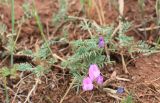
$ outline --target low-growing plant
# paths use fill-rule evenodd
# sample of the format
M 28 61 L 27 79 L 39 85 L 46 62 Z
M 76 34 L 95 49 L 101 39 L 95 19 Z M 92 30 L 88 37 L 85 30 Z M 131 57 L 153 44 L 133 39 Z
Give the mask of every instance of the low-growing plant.
M 25 1 L 22 6 L 24 13 L 25 18 L 29 19 L 30 18 L 34 17 L 34 13 L 32 9 L 33 9 L 32 4 L 26 1 Z
M 44 33 L 42 24 L 37 10 L 36 10 L 34 2 L 30 4 L 31 3 L 25 2 L 23 6 L 25 16 L 22 19 L 22 23 L 27 19 L 35 17 L 36 22 L 38 27 L 40 31 L 41 36 L 44 42 L 35 52 L 31 50 L 27 50 L 18 52 L 17 54 L 21 54 L 31 58 L 31 61 L 24 63 L 17 64 L 13 64 L 13 58 L 15 50 L 15 45 L 20 33 L 17 34 L 14 25 L 15 25 L 14 14 L 14 0 L 12 0 L 12 33 L 8 34 L 8 43 L 7 47 L 10 53 L 11 57 L 11 67 L 3 67 L 0 71 L 0 75 L 5 78 L 4 85 L 5 83 L 6 98 L 6 102 L 9 102 L 6 83 L 6 78 L 10 76 L 17 76 L 17 71 L 25 72 L 29 72 L 35 74 L 37 78 L 38 78 L 49 72 L 51 67 L 52 66 L 60 61 L 62 68 L 68 68 L 71 74 L 74 78 L 72 83 L 74 83 L 73 87 L 77 87 L 77 93 L 82 85 L 84 91 L 93 90 L 93 82 L 102 85 L 103 83 L 103 75 L 98 68 L 102 69 L 104 66 L 112 65 L 117 62 L 111 56 L 117 54 L 121 57 L 122 64 L 125 65 L 125 60 L 124 55 L 130 56 L 130 58 L 134 58 L 134 53 L 142 53 L 146 55 L 157 52 L 160 46 L 156 44 L 151 46 L 144 41 L 135 41 L 132 36 L 127 36 L 126 34 L 132 25 L 132 23 L 125 20 L 121 14 L 120 23 L 120 27 L 116 33 L 115 30 L 115 26 L 111 25 L 99 26 L 96 22 L 83 18 L 79 17 L 67 16 L 68 0 L 59 0 L 60 6 L 58 12 L 54 15 L 52 20 L 54 25 L 55 26 L 62 21 L 72 19 L 76 19 L 80 20 L 80 26 L 82 31 L 88 31 L 90 36 L 86 39 L 81 39 L 70 41 L 66 41 L 67 35 L 66 31 L 67 30 L 63 29 L 65 34 L 65 39 L 62 38 L 58 40 L 52 39 L 54 40 L 47 40 Z M 65 43 L 69 44 L 71 48 L 71 55 L 68 56 L 66 60 L 65 60 L 52 52 L 51 46 L 60 43 Z M 0 23 L 0 39 L 3 45 L 4 32 L 6 34 L 6 26 Z M 138 0 L 143 19 L 144 13 L 144 0 Z M 133 103 L 132 96 L 129 95 L 127 98 L 122 101 L 122 103 Z M 81 0 L 82 5 L 86 4 L 91 5 L 92 0 Z M 156 9 L 157 16 L 159 21 L 159 0 L 157 0 Z M 14 40 L 15 35 L 18 37 Z M 69 89 L 73 86 L 71 85 Z M 123 10 L 120 11 L 123 12 Z M 159 39 L 158 42 L 159 44 Z
M 112 37 L 112 35 L 114 28 L 115 27 L 111 26 L 106 27 L 100 26 L 94 22 L 88 22 L 90 26 L 87 26 L 86 28 L 86 24 L 81 23 L 82 29 L 82 30 L 86 30 L 89 28 L 91 32 L 95 32 L 95 33 L 95 35 L 88 39 L 83 40 L 79 40 L 71 41 L 70 44 L 71 45 L 73 54 L 66 60 L 62 62 L 62 66 L 65 68 L 69 68 L 70 69 L 70 73 L 76 78 L 77 78 L 78 82 L 80 82 L 80 80 L 88 74 L 88 69 L 91 64 L 97 64 L 101 69 L 105 65 L 111 64 L 115 62 L 114 60 L 112 61 L 111 62 L 110 54 L 119 54 L 123 53 L 123 55 L 129 54 L 131 57 L 132 59 L 135 52 L 136 53 L 142 53 L 147 54 L 151 53 L 156 52 L 156 47 L 149 46 L 148 44 L 143 41 L 141 41 L 135 42 L 134 38 L 130 36 L 127 36 L 125 35 L 128 30 L 131 26 L 131 23 L 127 21 L 123 21 L 123 25 L 121 27 L 120 31 L 118 32 L 118 36 Z M 100 40 L 100 36 L 96 34 L 102 34 L 103 38 L 104 38 L 105 46 L 104 48 L 100 48 L 98 45 L 98 44 Z M 80 84 L 82 83 L 78 83 L 75 85 Z
M 0 72 L 1 76 L 5 77 L 9 76 L 13 76 L 17 74 L 16 72 L 18 71 L 29 72 L 33 73 L 34 74 L 38 77 L 39 77 L 48 72 L 49 72 L 52 65 L 57 62 L 57 59 L 56 59 L 52 57 L 47 45 L 46 44 L 45 42 L 36 52 L 34 52 L 31 50 L 23 50 L 17 53 L 20 55 L 24 55 L 24 56 L 32 58 L 31 61 L 25 63 L 15 64 L 14 64 L 12 68 L 9 68 L 5 67 L 0 70 Z M 49 41 L 49 43 L 50 46 L 56 44 L 56 43 L 60 43 L 62 41 L 58 41 L 53 40 Z M 33 63 L 38 66 L 36 66 L 32 65 L 32 63 Z
M 59 6 L 60 4 L 58 12 L 55 14 L 53 14 L 53 18 L 52 19 L 53 25 L 57 25 L 61 22 L 65 20 L 67 16 L 68 4 L 68 0 L 58 0 L 59 2 Z
M 17 70 L 16 65 L 14 65 L 13 68 L 9 68 L 5 67 L 1 68 L 0 72 L 0 76 L 3 77 L 11 76 L 12 77 L 16 77 L 17 73 L 15 72 L 17 72 L 16 68 Z

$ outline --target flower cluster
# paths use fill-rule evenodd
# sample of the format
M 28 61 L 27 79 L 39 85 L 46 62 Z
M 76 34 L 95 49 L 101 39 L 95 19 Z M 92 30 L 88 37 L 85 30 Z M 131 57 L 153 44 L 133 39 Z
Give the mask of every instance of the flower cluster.
M 89 70 L 89 74 L 88 72 L 89 76 L 84 78 L 83 80 L 82 87 L 84 91 L 91 90 L 93 89 L 93 82 L 95 81 L 98 85 L 102 85 L 103 83 L 103 75 L 102 77 L 99 69 L 97 65 L 96 64 L 92 64 L 91 66 L 90 64 Z
M 89 74 L 88 72 L 89 76 L 84 78 L 83 80 L 82 87 L 84 91 L 91 90 L 93 89 L 93 82 L 95 81 L 98 85 L 102 85 L 103 83 L 103 76 L 99 75 L 101 74 L 99 69 L 97 65 L 96 64 L 92 64 L 91 66 L 90 64 L 89 70 Z M 103 37 L 101 35 L 99 38 L 98 47 L 100 48 L 104 48 L 105 46 L 105 42 Z

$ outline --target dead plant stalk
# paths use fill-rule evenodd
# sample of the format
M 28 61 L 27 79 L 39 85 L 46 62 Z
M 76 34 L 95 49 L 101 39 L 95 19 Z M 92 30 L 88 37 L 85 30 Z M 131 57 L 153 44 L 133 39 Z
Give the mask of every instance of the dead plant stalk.
M 28 94 L 26 99 L 24 103 L 30 102 L 29 101 L 29 99 L 32 94 L 36 89 L 36 87 L 37 87 L 40 80 L 38 79 L 40 78 L 36 78 L 36 81 L 35 86 L 34 84 L 31 90 Z
M 63 102 L 65 98 L 69 92 L 73 85 L 76 80 L 76 79 L 75 77 L 72 81 L 72 82 L 67 90 L 62 98 L 59 103 L 63 103 Z

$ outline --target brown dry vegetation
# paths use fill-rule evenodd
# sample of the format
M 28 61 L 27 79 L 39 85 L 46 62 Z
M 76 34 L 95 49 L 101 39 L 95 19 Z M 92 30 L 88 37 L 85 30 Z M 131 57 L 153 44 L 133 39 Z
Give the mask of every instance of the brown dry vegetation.
M 139 56 L 139 58 L 134 60 L 134 65 L 128 65 L 127 67 L 130 74 L 124 74 L 122 71 L 122 63 L 117 63 L 113 68 L 116 72 L 118 76 L 124 78 L 132 80 L 128 82 L 119 80 L 112 81 L 109 85 L 109 87 L 114 89 L 120 86 L 124 87 L 133 97 L 135 103 L 160 103 L 160 53 L 156 53 L 148 56 Z M 59 103 L 64 94 L 68 88 L 72 77 L 69 75 L 68 70 L 62 70 L 58 65 L 52 66 L 52 71 L 42 77 L 39 83 L 30 98 L 32 103 Z M 44 27 L 44 32 L 49 40 L 50 39 L 60 36 L 63 32 L 63 28 L 67 28 L 69 35 L 69 40 L 75 40 L 81 38 L 88 38 L 89 33 L 80 29 L 77 22 L 64 22 L 62 21 L 60 25 L 56 26 L 52 26 L 52 17 L 57 11 L 59 7 L 58 0 L 35 0 L 36 8 L 41 19 L 41 21 Z M 31 49 L 35 51 L 36 47 L 39 47 L 42 41 L 38 27 L 34 18 L 25 21 L 19 28 L 16 23 L 16 29 L 22 28 L 16 46 L 16 51 Z M 7 83 L 10 100 L 12 101 L 16 94 L 17 95 L 14 103 L 18 103 L 18 101 L 23 101 L 19 103 L 23 103 L 25 101 L 26 97 L 33 87 L 35 83 L 35 75 L 28 73 L 17 73 L 22 75 L 22 77 L 13 78 L 9 77 L 7 79 Z M 96 89 L 92 91 L 88 92 L 84 92 L 81 90 L 77 95 L 75 89 L 71 89 L 65 98 L 63 103 L 93 103 L 97 102 L 104 103 L 118 103 L 119 100 L 113 97 L 106 92 Z M 128 21 L 133 22 L 134 26 L 141 25 L 140 15 L 137 3 L 137 0 L 125 0 L 125 6 L 124 15 Z M 114 6 L 109 7 L 108 0 L 101 0 L 104 14 L 103 24 L 109 24 L 113 23 L 118 24 L 118 16 L 119 14 L 116 10 Z M 11 8 L 9 4 L 0 4 L 0 21 L 7 25 L 7 31 L 11 33 Z M 84 14 L 80 11 L 82 10 L 79 0 L 69 0 L 68 11 L 67 15 L 71 15 L 80 17 L 81 15 L 83 18 Z M 154 8 L 155 4 L 155 0 L 146 0 L 145 15 L 145 19 L 149 20 L 155 17 L 155 10 Z M 15 0 L 15 20 L 18 20 L 24 15 L 22 7 L 24 0 Z M 71 54 L 70 47 L 66 47 L 64 52 L 60 52 L 62 46 L 56 45 L 52 47 L 53 52 L 57 54 L 66 59 L 66 55 Z M 95 7 L 94 7 L 89 10 L 86 13 L 87 18 L 95 21 L 100 25 L 100 21 L 97 13 Z M 5 99 L 5 95 L 4 90 L 3 83 L 0 79 L 0 102 L 4 103 Z M 143 39 L 145 38 L 143 34 L 139 35 L 134 30 L 130 30 L 127 34 L 133 36 L 137 39 Z M 0 67 L 6 66 L 10 67 L 9 63 L 10 61 L 9 57 L 0 59 Z M 17 63 L 22 62 L 28 62 L 27 57 L 19 57 L 15 55 L 13 60 Z M 152 31 L 147 31 L 147 41 L 153 41 L 155 36 Z M 108 79 L 112 73 L 108 71 L 109 67 L 105 67 L 102 72 L 107 75 L 105 79 Z M 152 21 L 147 23 L 147 27 L 151 27 L 156 24 Z M 122 94 L 116 95 L 123 98 L 127 96 L 127 92 Z M 0 51 L 5 52 L 3 48 Z

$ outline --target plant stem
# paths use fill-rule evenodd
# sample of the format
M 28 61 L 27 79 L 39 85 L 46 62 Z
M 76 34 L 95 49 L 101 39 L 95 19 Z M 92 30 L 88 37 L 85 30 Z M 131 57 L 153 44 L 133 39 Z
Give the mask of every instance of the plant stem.
M 129 73 L 126 66 L 124 58 L 123 53 L 120 53 L 122 61 L 123 69 L 126 74 L 128 74 Z
M 138 0 L 138 4 L 140 8 L 141 19 L 142 25 L 144 29 L 143 35 L 145 36 L 144 39 L 147 40 L 147 33 L 145 29 L 146 29 L 146 24 L 147 22 L 144 16 L 144 10 L 145 4 L 145 0 Z
M 88 23 L 87 25 L 87 21 L 88 21 L 90 20 L 82 17 L 70 16 L 68 16 L 69 19 L 76 19 L 80 20 L 84 22 L 86 27 L 87 27 L 87 29 L 90 35 L 91 38 L 93 35 L 90 29 Z
M 6 103 L 9 103 L 9 99 L 7 87 L 6 83 L 7 85 L 6 81 L 6 77 L 4 77 L 4 86 L 6 99 Z
M 93 2 L 96 9 L 96 11 L 98 15 L 99 21 L 102 26 L 103 22 L 103 21 L 101 17 L 101 13 L 99 7 L 98 9 L 98 5 L 96 1 L 96 0 L 93 1 Z
M 160 22 L 160 0 L 156 0 L 156 7 L 155 5 L 157 18 L 156 21 L 156 25 L 158 25 L 159 26 L 160 24 L 159 20 Z M 158 38 L 156 42 L 158 44 L 160 44 L 160 36 L 158 36 Z M 160 30 L 158 28 L 156 31 L 156 33 L 157 35 Z
M 62 98 L 59 103 L 62 103 L 66 96 L 69 92 L 73 85 L 76 80 L 75 76 L 73 80 L 72 81 L 72 82 L 67 90 Z
M 62 61 L 64 61 L 64 59 L 59 56 L 55 54 L 54 55 L 48 43 L 43 31 L 43 26 L 42 25 L 39 17 L 35 7 L 35 3 L 33 1 L 33 10 L 36 21 L 40 31 L 40 33 L 45 43 L 46 43 L 49 50 L 53 57 Z
M 28 94 L 26 100 L 23 102 L 26 103 L 28 102 L 30 97 L 34 91 L 35 91 L 37 86 L 38 86 L 39 80 L 40 82 L 39 78 L 34 79 L 36 80 L 35 86 L 34 84 L 31 90 Z
M 14 0 L 12 0 L 11 3 L 11 11 L 12 9 L 11 13 L 12 27 L 12 31 L 11 42 L 13 42 L 13 35 L 15 31 L 14 30 L 15 17 L 14 16 Z M 13 55 L 14 49 L 12 45 L 11 52 L 11 66 L 13 66 Z

